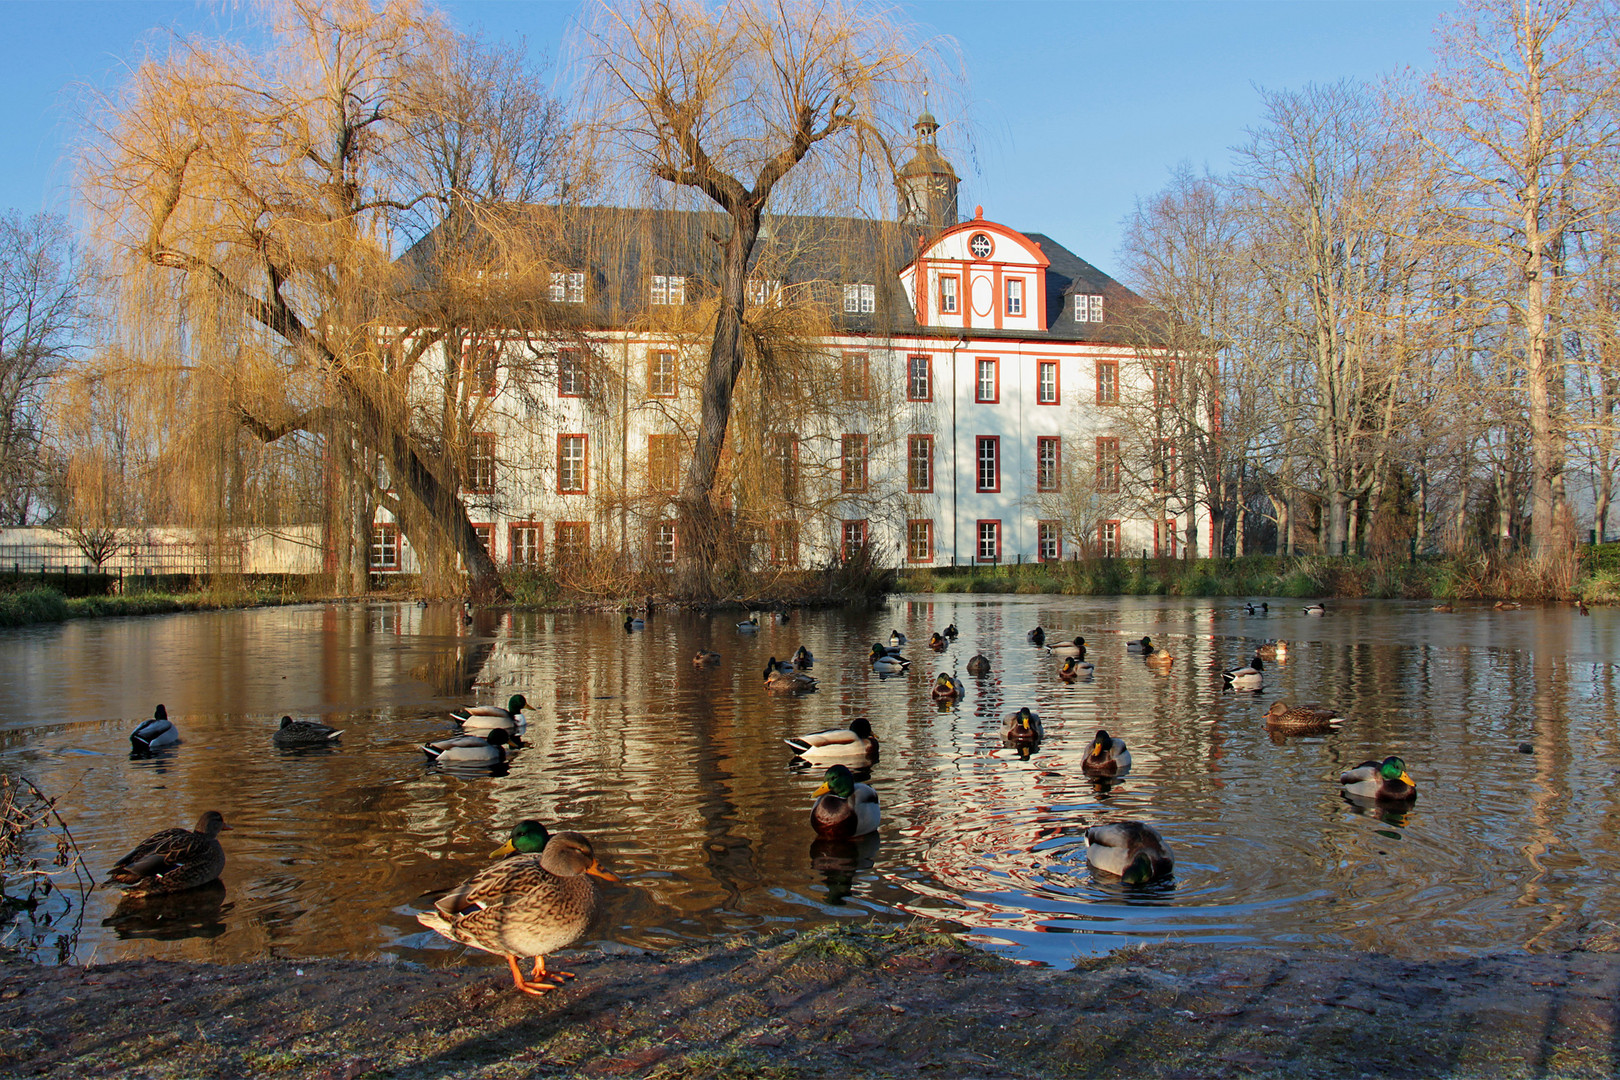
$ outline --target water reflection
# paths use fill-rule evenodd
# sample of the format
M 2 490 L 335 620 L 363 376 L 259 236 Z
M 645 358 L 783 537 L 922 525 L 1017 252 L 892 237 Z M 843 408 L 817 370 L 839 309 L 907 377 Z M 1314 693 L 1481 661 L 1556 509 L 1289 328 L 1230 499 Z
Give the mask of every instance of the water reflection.
M 183 892 L 142 897 L 122 897 L 111 915 L 102 920 L 102 926 L 110 928 L 119 940 L 146 939 L 156 941 L 177 941 L 189 938 L 215 938 L 226 932 L 226 915 L 230 912 L 225 885 L 217 882 Z
M 603 937 L 653 947 L 862 911 L 947 919 L 1024 958 L 1057 962 L 1126 941 L 1160 939 L 1314 942 L 1416 955 L 1448 950 L 1570 947 L 1590 923 L 1620 917 L 1610 882 L 1620 867 L 1611 821 L 1620 811 L 1616 613 L 1555 608 L 1437 614 L 1417 602 L 1337 603 L 1326 617 L 1305 616 L 1296 602 L 1251 614 L 1241 602 L 971 596 L 902 597 L 871 613 L 807 612 L 742 633 L 734 617 L 659 611 L 628 635 L 619 616 L 474 610 L 470 624 L 457 605 L 355 604 L 73 623 L 0 633 L 0 769 L 29 775 L 54 795 L 98 873 L 152 830 L 217 806 L 233 824 L 223 882 L 231 900 L 156 924 L 197 929 L 177 939 L 145 934 L 109 893 L 94 892 L 79 954 L 239 959 L 266 953 L 435 957 L 410 912 L 480 869 L 484 853 L 522 817 L 585 832 L 626 887 L 607 890 Z M 811 846 L 810 795 L 825 769 L 789 761 L 785 738 L 851 723 L 868 716 L 884 751 L 861 775 L 882 798 L 881 856 Z M 500 775 L 428 768 L 416 746 L 458 734 L 448 710 L 472 702 L 500 704 L 519 692 L 532 703 L 525 743 Z M 1094 880 L 1084 865 L 1084 827 L 1125 818 L 1151 822 L 1177 853 L 1173 889 L 1126 894 Z M 1360 806 L 1339 793 L 1344 768 L 1396 753 L 1423 790 L 1415 806 Z M 1274 738 L 1263 717 L 1274 699 L 1332 705 L 1347 721 L 1335 732 Z M 766 660 L 803 647 L 814 653 L 820 694 L 772 696 L 760 683 Z M 164 700 L 185 742 L 150 759 L 128 760 L 128 731 Z M 345 729 L 342 748 L 279 752 L 271 735 L 288 712 Z M 1088 778 L 1081 763 L 1099 728 L 1127 742 L 1133 765 L 1125 781 Z M 1256 695 L 1222 692 L 1221 672 L 1269 640 L 1285 640 Z M 1055 659 L 1026 639 L 1038 623 L 1054 642 L 1085 636 L 1094 679 L 1063 682 Z M 872 671 L 867 653 L 898 628 L 929 667 L 893 677 Z M 1028 705 L 1046 729 L 1037 745 L 1005 746 L 1006 715 Z M 940 670 L 955 675 L 982 652 L 991 672 L 960 677 L 965 696 L 940 706 L 930 696 Z M 1126 646 L 1145 635 L 1175 658 L 1169 669 L 1151 667 Z M 921 649 L 947 623 L 961 630 L 939 653 Z M 699 648 L 720 653 L 720 664 L 693 667 Z

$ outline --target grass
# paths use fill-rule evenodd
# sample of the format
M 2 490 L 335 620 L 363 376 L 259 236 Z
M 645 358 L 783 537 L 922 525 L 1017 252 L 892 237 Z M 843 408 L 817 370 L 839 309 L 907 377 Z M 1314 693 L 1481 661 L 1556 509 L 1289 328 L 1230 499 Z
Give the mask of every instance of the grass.
M 298 589 L 247 583 L 219 583 L 200 591 L 175 593 L 134 591 L 118 594 L 66 597 L 54 588 L 37 586 L 10 592 L 0 592 L 0 627 L 15 627 L 74 619 L 161 614 L 203 610 L 219 610 L 302 602 L 312 598 Z

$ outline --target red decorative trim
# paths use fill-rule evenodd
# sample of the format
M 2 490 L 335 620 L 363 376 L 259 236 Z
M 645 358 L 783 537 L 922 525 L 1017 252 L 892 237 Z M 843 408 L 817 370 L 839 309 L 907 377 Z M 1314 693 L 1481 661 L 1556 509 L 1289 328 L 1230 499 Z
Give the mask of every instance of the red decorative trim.
M 935 555 L 935 542 L 933 526 L 933 519 L 908 519 L 907 523 L 906 548 L 906 561 L 913 563 L 930 563 L 934 561 Z M 927 553 L 923 556 L 916 556 L 912 554 L 911 540 L 911 528 L 917 525 L 926 526 L 927 546 Z
M 979 519 L 975 524 L 974 541 L 974 561 L 981 563 L 999 563 L 1002 559 L 1002 548 L 1004 536 L 1001 519 Z M 985 525 L 993 525 L 995 529 L 995 553 L 993 558 L 986 559 L 982 554 L 982 532 Z
M 1036 439 L 1036 467 L 1037 491 L 1043 493 L 1060 491 L 1062 486 L 1061 436 L 1041 436 Z M 1047 485 L 1041 484 L 1041 461 L 1042 451 L 1045 444 L 1051 444 L 1053 448 L 1053 473 L 1054 483 Z
M 659 399 L 674 399 L 678 396 L 679 382 L 679 350 L 652 348 L 647 352 L 647 377 L 646 384 L 648 397 Z M 669 355 L 675 358 L 674 369 L 671 373 L 671 390 L 667 393 L 656 392 L 654 387 L 657 359 L 660 355 Z
M 932 354 L 911 353 L 906 357 L 906 375 L 907 401 L 932 401 L 934 381 L 932 361 Z M 926 367 L 927 394 L 923 396 L 914 396 L 914 382 L 911 371 L 912 362 L 919 359 L 924 360 Z
M 1048 360 L 1037 360 L 1037 387 L 1037 404 L 1042 405 L 1055 406 L 1061 404 L 1061 369 L 1059 361 L 1055 359 Z M 1048 364 L 1052 368 L 1053 378 L 1053 399 L 1049 401 L 1041 400 L 1042 371 Z
M 973 465 L 975 476 L 975 491 L 982 493 L 995 493 L 1001 490 L 1002 459 L 1000 452 L 1000 436 L 976 436 L 975 443 Z M 995 473 L 993 486 L 984 486 L 981 470 L 982 450 L 987 444 L 994 446 Z
M 974 360 L 973 374 L 975 389 L 975 402 L 980 403 L 994 404 L 999 403 L 999 376 L 1000 370 L 999 357 L 989 356 L 977 356 Z M 994 375 L 993 386 L 993 396 L 989 398 L 982 397 L 983 385 L 980 376 L 980 366 L 986 362 L 991 363 Z
M 1100 358 L 1095 361 L 1096 375 L 1095 398 L 1096 404 L 1105 406 L 1118 404 L 1120 397 L 1119 374 L 1119 365 L 1117 360 Z M 1113 374 L 1113 389 L 1112 396 L 1105 398 L 1103 394 L 1103 372 L 1105 368 L 1111 369 Z

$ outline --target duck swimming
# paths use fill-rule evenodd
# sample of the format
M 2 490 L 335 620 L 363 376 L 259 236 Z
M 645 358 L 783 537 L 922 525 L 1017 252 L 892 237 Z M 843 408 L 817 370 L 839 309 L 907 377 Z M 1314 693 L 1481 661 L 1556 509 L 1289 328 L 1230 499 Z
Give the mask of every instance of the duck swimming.
M 854 718 L 846 728 L 827 729 L 784 740 L 798 757 L 813 763 L 826 760 L 875 758 L 880 747 L 867 718 L 863 716 Z
M 1385 802 L 1405 802 L 1414 800 L 1417 793 L 1415 783 L 1407 772 L 1401 758 L 1391 755 L 1381 762 L 1373 760 L 1366 761 L 1342 774 L 1340 780 L 1345 794 Z
M 1045 642 L 1045 630 L 1038 624 L 1035 628 L 1028 632 L 1027 638 L 1030 643 L 1038 647 L 1043 646 Z
M 1334 710 L 1311 705 L 1302 705 L 1291 707 L 1284 701 L 1278 700 L 1271 705 L 1266 714 L 1265 721 L 1268 728 L 1284 732 L 1303 733 L 1324 732 L 1334 729 L 1343 723 L 1343 719 Z
M 991 668 L 990 659 L 980 652 L 969 659 L 966 666 L 967 673 L 971 676 L 983 676 L 990 673 Z
M 792 670 L 791 666 L 778 662 L 774 656 L 768 661 L 763 674 L 763 681 L 766 689 L 774 693 L 801 693 L 818 689 L 818 680 L 811 676 Z
M 1127 652 L 1142 655 L 1151 655 L 1155 650 L 1150 637 L 1145 636 L 1140 639 L 1135 639 L 1127 642 Z
M 1307 605 L 1302 609 L 1305 614 L 1315 616 L 1321 616 L 1325 615 L 1327 610 L 1324 604 L 1319 602 L 1313 604 Z
M 699 667 L 718 665 L 721 661 L 721 656 L 718 652 L 700 649 L 693 657 L 692 662 L 694 666 Z
M 1034 713 L 1026 705 L 1018 710 L 1008 714 L 1005 727 L 1002 734 L 1004 743 L 1009 746 L 1036 746 L 1044 739 L 1044 728 L 1039 715 Z
M 1117 876 L 1128 884 L 1143 884 L 1168 875 L 1174 870 L 1172 853 L 1157 831 L 1141 822 L 1124 821 L 1089 827 L 1086 831 L 1087 862 L 1093 869 Z
M 521 713 L 529 706 L 523 693 L 510 696 L 506 706 L 480 705 L 451 710 L 450 716 L 460 724 L 464 734 L 483 736 L 494 730 L 504 730 L 513 739 L 520 739 L 526 731 L 526 720 Z
M 806 669 L 813 666 L 814 660 L 812 653 L 804 646 L 801 644 L 792 656 L 791 661 L 796 669 Z
M 1085 639 L 1081 636 L 1076 636 L 1071 642 L 1061 643 L 1046 646 L 1047 652 L 1051 655 L 1063 656 L 1072 655 L 1083 656 L 1085 652 Z
M 931 691 L 931 696 L 935 701 L 946 702 L 954 701 L 963 697 L 965 692 L 961 683 L 952 675 L 946 672 L 940 672 Z
M 342 731 L 320 722 L 304 720 L 295 721 L 288 715 L 284 715 L 281 720 L 280 728 L 273 734 L 273 741 L 276 746 L 285 748 L 323 745 L 329 745 L 341 736 Z
M 946 636 L 939 632 L 934 632 L 930 637 L 928 644 L 930 648 L 937 652 L 941 652 L 948 648 L 949 640 Z
M 879 643 L 874 643 L 870 656 L 873 670 L 881 674 L 891 674 L 903 672 L 910 666 L 911 661 L 891 652 Z
M 867 784 L 856 782 L 847 766 L 837 764 L 828 769 L 821 784 L 812 794 L 816 800 L 811 811 L 811 824 L 818 835 L 833 839 L 850 839 L 876 831 L 881 821 L 881 812 L 877 792 Z
M 172 828 L 152 834 L 114 864 L 104 885 L 117 885 L 131 898 L 173 893 L 209 884 L 218 879 L 225 863 L 225 855 L 217 838 L 219 833 L 231 830 L 218 811 L 210 810 L 201 815 L 194 830 Z
M 1223 671 L 1223 681 L 1226 687 L 1238 691 L 1256 691 L 1261 688 L 1263 679 L 1263 662 L 1259 656 L 1254 655 L 1248 665 Z
M 169 719 L 164 705 L 160 704 L 155 707 L 153 718 L 142 722 L 131 734 L 130 739 L 133 752 L 137 754 L 148 753 L 154 750 L 179 744 L 180 740 L 177 728 Z
M 489 766 L 497 765 L 507 760 L 510 737 L 505 729 L 496 728 L 481 736 L 468 734 L 419 745 L 419 749 L 435 764 Z
M 1073 682 L 1092 679 L 1094 672 L 1094 664 L 1084 660 L 1082 655 L 1066 657 L 1058 672 L 1060 679 L 1066 682 Z
M 1129 770 L 1132 762 L 1131 756 L 1124 740 L 1110 736 L 1106 730 L 1099 728 L 1081 764 L 1083 772 L 1090 776 L 1105 777 L 1118 776 Z

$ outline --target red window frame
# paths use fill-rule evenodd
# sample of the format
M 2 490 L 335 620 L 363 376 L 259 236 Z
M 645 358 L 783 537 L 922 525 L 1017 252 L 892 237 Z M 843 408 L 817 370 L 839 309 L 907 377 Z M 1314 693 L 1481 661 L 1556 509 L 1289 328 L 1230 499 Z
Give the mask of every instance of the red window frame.
M 1121 479 L 1122 465 L 1120 451 L 1120 441 L 1119 437 L 1099 436 L 1096 440 L 1096 452 L 1097 458 L 1095 488 L 1096 492 L 1111 494 L 1121 491 Z
M 781 567 L 796 567 L 798 563 L 798 522 L 791 519 L 784 519 L 771 522 L 771 561 L 773 565 Z
M 1027 280 L 1021 276 L 1010 276 L 1004 279 L 1003 295 L 1005 315 L 1009 317 L 1023 317 L 1027 312 Z M 1017 311 L 1013 308 L 1015 286 L 1017 295 Z
M 1119 366 L 1117 360 L 1097 359 L 1096 364 L 1096 404 L 1101 405 L 1110 405 L 1117 404 L 1119 400 Z M 1108 374 L 1105 394 L 1105 370 Z
M 480 542 L 484 547 L 486 554 L 493 558 L 495 553 L 494 540 L 494 523 L 490 522 L 472 523 L 472 527 L 479 538 Z
M 933 563 L 935 556 L 933 519 L 907 519 L 906 560 L 911 563 Z M 916 555 L 913 540 L 913 529 L 921 528 L 925 545 L 925 554 Z
M 1001 491 L 1001 461 L 999 436 L 976 436 L 975 441 L 974 463 L 975 477 L 975 491 L 983 493 L 993 493 Z M 986 447 L 990 448 L 993 471 L 992 485 L 986 486 L 984 472 L 985 451 Z
M 470 396 L 491 397 L 498 393 L 499 342 L 494 339 L 473 334 L 463 339 L 462 345 L 463 357 L 463 377 L 468 383 Z
M 870 355 L 863 351 L 852 351 L 843 353 L 841 388 L 844 401 L 865 401 L 870 399 Z
M 1055 520 L 1039 520 L 1037 524 L 1037 561 L 1061 561 L 1063 554 L 1063 537 L 1062 522 Z M 1048 535 L 1054 546 L 1054 551 L 1050 555 L 1045 551 Z
M 1039 436 L 1036 441 L 1036 487 L 1038 492 L 1056 492 L 1062 489 L 1062 456 L 1060 436 Z M 1050 477 L 1044 475 L 1042 462 L 1043 452 L 1049 446 L 1052 451 L 1052 464 Z
M 673 495 L 679 486 L 680 443 L 678 434 L 648 434 L 647 459 L 647 489 L 650 494 Z M 668 476 L 659 475 L 667 468 Z
M 543 557 L 544 530 L 543 523 L 536 521 L 515 521 L 508 524 L 507 564 L 511 566 L 537 566 L 541 564 Z M 526 530 L 533 530 L 533 546 L 531 551 L 521 540 L 520 534 Z M 516 557 L 520 552 L 527 557 L 520 559 Z
M 674 399 L 678 396 L 679 376 L 679 355 L 675 350 L 655 349 L 647 353 L 647 397 L 658 399 Z M 666 356 L 672 358 L 668 378 L 669 385 L 667 392 L 658 388 L 658 382 L 662 377 L 659 359 Z
M 469 435 L 467 462 L 466 492 L 474 494 L 493 494 L 495 490 L 496 472 L 496 434 L 491 432 L 476 432 Z
M 999 357 L 976 357 L 975 370 L 975 402 L 980 403 L 999 403 L 999 374 L 1000 368 Z M 985 367 L 988 363 L 992 374 L 991 385 L 991 397 L 984 396 L 986 381 L 984 377 Z
M 799 462 L 800 440 L 795 432 L 770 432 L 769 467 L 775 470 L 775 475 L 769 479 L 772 484 L 780 483 L 780 495 L 785 502 L 793 502 L 799 496 Z
M 560 433 L 557 437 L 557 461 L 556 490 L 557 494 L 587 494 L 589 485 L 589 442 L 588 435 L 584 433 Z M 564 450 L 568 440 L 578 439 L 583 449 L 579 467 L 580 471 L 579 486 L 564 488 L 565 464 Z
M 867 519 L 843 519 L 841 523 L 841 535 L 840 552 L 843 563 L 851 562 L 852 545 L 864 549 L 869 543 L 870 538 Z
M 930 434 L 908 435 L 906 469 L 907 491 L 917 493 L 931 493 L 934 489 L 934 436 Z M 917 478 L 914 464 L 919 460 L 926 460 L 926 483 L 920 485 L 916 483 Z M 926 456 L 920 459 L 917 453 L 918 447 L 926 447 Z
M 1154 539 L 1155 557 L 1179 558 L 1179 532 L 1177 519 L 1165 519 L 1154 523 Z
M 1037 365 L 1037 404 L 1055 406 L 1061 404 L 1060 367 L 1058 360 L 1038 360 Z M 1049 399 L 1044 396 L 1046 387 L 1043 378 L 1044 374 L 1049 368 L 1052 378 L 1051 388 L 1053 393 Z
M 932 389 L 933 383 L 931 354 L 910 354 L 907 358 L 907 401 L 933 401 Z M 921 364 L 923 391 L 919 396 L 917 392 L 917 381 L 916 373 L 919 360 Z
M 588 395 L 589 381 L 582 350 L 573 346 L 558 349 L 557 358 L 557 392 L 559 397 L 568 398 L 584 397 Z M 565 373 L 572 372 L 572 377 L 565 382 Z M 572 383 L 573 389 L 565 389 L 566 383 Z
M 974 543 L 974 562 L 985 564 L 998 563 L 1002 561 L 1003 528 L 1001 519 L 980 519 L 976 521 Z M 992 528 L 995 547 L 993 556 L 987 559 L 984 555 L 986 527 Z
M 1119 519 L 1111 519 L 1098 523 L 1098 551 L 1101 556 L 1110 558 L 1119 556 L 1121 543 L 1120 530 L 1121 523 Z
M 1177 491 L 1177 448 L 1172 438 L 1161 438 L 1156 441 L 1157 454 L 1153 469 L 1152 492 L 1156 494 Z
M 556 521 L 553 528 L 554 543 L 557 567 L 565 567 L 576 564 L 590 552 L 590 522 L 578 521 Z
M 954 274 L 942 274 L 939 278 L 939 313 L 944 314 L 959 314 L 961 310 L 961 284 L 960 275 Z M 948 279 L 955 287 L 953 293 L 949 295 L 950 307 L 946 307 L 947 293 L 945 283 Z
M 862 493 L 868 490 L 869 482 L 869 436 L 863 433 L 844 433 L 841 439 L 841 493 Z M 859 476 L 852 475 L 852 465 L 858 463 Z
M 679 544 L 677 522 L 671 519 L 663 519 L 654 522 L 650 533 L 652 561 L 655 566 L 672 567 L 676 563 Z M 662 542 L 667 528 L 669 540 L 667 546 Z

